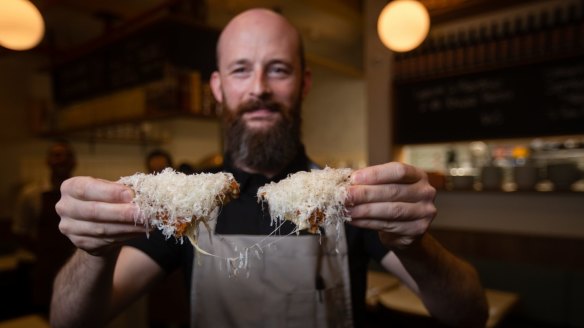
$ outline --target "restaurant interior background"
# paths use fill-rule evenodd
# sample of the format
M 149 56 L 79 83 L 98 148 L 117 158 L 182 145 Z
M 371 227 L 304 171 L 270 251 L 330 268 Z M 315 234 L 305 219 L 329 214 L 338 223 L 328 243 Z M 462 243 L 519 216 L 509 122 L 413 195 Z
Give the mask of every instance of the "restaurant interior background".
M 304 38 L 308 63 L 314 72 L 314 87 L 303 107 L 303 138 L 310 156 L 322 165 L 357 168 L 398 159 L 426 168 L 437 189 L 438 213 L 431 230 L 447 247 L 476 264 L 486 287 L 515 293 L 519 299 L 507 318 L 512 324 L 536 327 L 584 327 L 584 184 L 584 2 L 577 0 L 528 1 L 480 0 L 421 0 L 430 12 L 430 32 L 420 47 L 405 53 L 391 52 L 378 40 L 377 19 L 387 0 L 295 0 L 166 1 L 162 0 L 35 0 L 47 27 L 41 43 L 31 50 L 17 51 L 0 47 L 0 145 L 4 153 L 0 165 L 0 217 L 2 238 L 6 237 L 16 196 L 22 186 L 49 176 L 43 159 L 50 140 L 61 136 L 71 140 L 79 158 L 75 175 L 88 175 L 112 180 L 144 170 L 144 157 L 149 150 L 161 147 L 171 152 L 177 164 L 208 165 L 221 153 L 221 133 L 207 83 L 216 32 L 235 14 L 248 7 L 263 6 L 278 10 L 298 26 Z

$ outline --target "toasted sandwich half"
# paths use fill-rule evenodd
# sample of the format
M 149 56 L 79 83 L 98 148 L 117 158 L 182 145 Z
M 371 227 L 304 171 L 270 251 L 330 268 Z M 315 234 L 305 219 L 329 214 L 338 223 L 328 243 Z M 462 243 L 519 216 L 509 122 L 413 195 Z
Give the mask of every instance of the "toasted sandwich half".
M 278 223 L 282 220 L 289 220 L 296 224 L 296 232 L 306 229 L 313 234 L 319 232 L 319 226 L 342 223 L 351 219 L 347 212 L 345 204 L 348 192 L 352 170 L 347 168 L 337 169 L 327 167 L 321 170 L 313 170 L 309 172 L 302 171 L 291 175 L 277 183 L 273 182 L 260 188 L 257 194 L 258 200 L 267 203 L 272 220 Z
M 204 173 L 187 175 L 168 168 L 157 174 L 150 174 L 138 173 L 131 176 L 122 177 L 119 182 L 132 188 L 135 193 L 133 201 L 140 209 L 140 216 L 139 220 L 147 226 L 159 228 L 167 239 L 173 236 L 178 239 L 187 236 L 192 242 L 196 244 L 198 223 L 202 223 L 207 226 L 207 222 L 216 218 L 218 214 L 217 209 L 231 200 L 239 197 L 239 186 L 231 173 Z

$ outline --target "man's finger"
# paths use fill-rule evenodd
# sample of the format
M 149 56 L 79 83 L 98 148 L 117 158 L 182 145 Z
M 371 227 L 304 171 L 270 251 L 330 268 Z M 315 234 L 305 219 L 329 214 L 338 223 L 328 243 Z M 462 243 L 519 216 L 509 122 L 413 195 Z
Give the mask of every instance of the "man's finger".
M 113 248 L 119 247 L 124 241 L 136 237 L 136 235 L 121 236 L 114 238 L 102 238 L 87 236 L 76 236 L 69 236 L 70 240 L 74 244 L 80 249 L 84 250 L 90 254 L 98 256 L 107 252 Z
M 137 205 L 130 203 L 126 203 L 120 204 L 89 201 L 80 202 L 71 198 L 63 198 L 55 206 L 57 213 L 62 217 L 69 217 L 74 218 L 77 220 L 99 222 L 113 222 L 129 224 L 136 222 L 139 217 L 139 208 Z
M 69 236 L 76 236 L 76 238 L 85 237 L 97 238 L 109 240 L 124 240 L 131 237 L 134 237 L 145 234 L 148 230 L 141 224 L 136 225 L 132 224 L 108 223 L 97 223 L 85 221 L 71 220 L 60 220 L 59 228 L 63 233 Z
M 397 236 L 412 236 L 417 235 L 421 233 L 426 230 L 427 226 L 414 221 L 410 222 L 384 220 L 370 219 L 351 220 L 350 224 L 362 228 L 385 232 L 393 234 Z
M 431 203 L 417 203 L 395 202 L 384 202 L 380 203 L 371 203 L 359 205 L 349 208 L 350 216 L 354 219 L 376 219 L 383 220 L 406 221 L 414 220 L 420 218 L 427 218 L 432 219 L 436 214 L 436 207 Z
M 351 206 L 368 203 L 383 202 L 410 202 L 414 203 L 425 200 L 432 201 L 436 194 L 436 190 L 429 185 L 419 184 L 420 185 L 408 184 L 384 184 L 382 185 L 353 185 L 349 187 L 346 204 Z
M 351 206 L 367 203 L 395 201 L 408 201 L 407 196 L 404 190 L 405 187 L 401 184 L 385 184 L 383 185 L 354 185 L 349 187 L 348 191 L 347 204 Z
M 133 191 L 128 187 L 121 184 L 109 181 L 96 179 L 88 177 L 77 177 L 66 180 L 61 186 L 61 191 L 63 195 L 69 195 L 74 198 L 82 200 L 87 200 L 112 203 L 128 203 L 133 199 L 134 195 Z
M 351 176 L 351 183 L 357 185 L 363 184 L 366 185 L 372 185 L 392 183 L 414 183 L 420 180 L 422 176 L 420 171 L 414 167 L 406 164 L 394 162 L 368 167 L 355 171 Z

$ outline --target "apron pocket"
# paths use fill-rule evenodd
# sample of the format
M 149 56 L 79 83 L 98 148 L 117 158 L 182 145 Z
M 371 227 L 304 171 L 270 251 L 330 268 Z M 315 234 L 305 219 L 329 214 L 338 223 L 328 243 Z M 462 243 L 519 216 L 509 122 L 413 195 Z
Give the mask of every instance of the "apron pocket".
M 321 291 L 315 290 L 303 291 L 286 294 L 286 327 L 290 328 L 327 327 L 344 327 L 348 321 L 350 308 L 347 305 L 344 296 L 344 291 L 341 285 L 336 287 L 328 288 Z
M 286 294 L 286 327 L 291 328 L 296 328 L 323 327 L 317 323 L 316 318 L 317 312 L 321 312 L 322 312 L 324 303 L 317 302 L 319 295 L 314 289 L 309 291 L 304 291 Z M 317 308 L 317 306 L 321 308 L 320 311 Z

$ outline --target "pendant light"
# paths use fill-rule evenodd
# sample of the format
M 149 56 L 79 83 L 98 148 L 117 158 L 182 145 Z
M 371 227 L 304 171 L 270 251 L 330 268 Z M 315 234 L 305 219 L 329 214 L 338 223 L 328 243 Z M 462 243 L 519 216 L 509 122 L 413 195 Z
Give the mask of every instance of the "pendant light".
M 44 21 L 42 15 L 34 4 L 27 0 L 0 0 L 0 46 L 10 49 L 19 51 L 31 49 L 40 43 L 43 37 L 45 29 Z
M 406 52 L 414 49 L 422 43 L 428 34 L 430 26 L 430 17 L 426 8 L 419 1 L 413 0 L 393 0 L 386 5 L 381 12 L 378 21 L 377 28 L 378 34 L 383 44 L 392 51 L 399 52 Z

